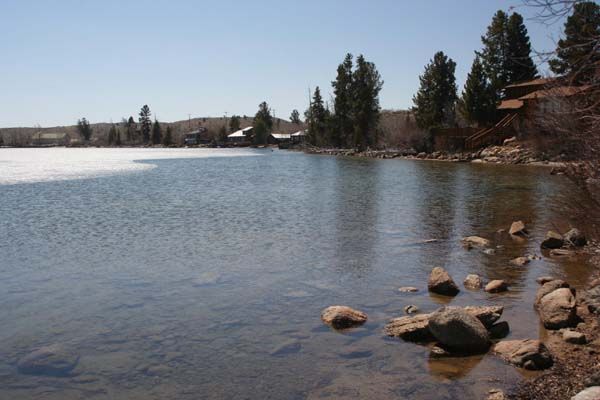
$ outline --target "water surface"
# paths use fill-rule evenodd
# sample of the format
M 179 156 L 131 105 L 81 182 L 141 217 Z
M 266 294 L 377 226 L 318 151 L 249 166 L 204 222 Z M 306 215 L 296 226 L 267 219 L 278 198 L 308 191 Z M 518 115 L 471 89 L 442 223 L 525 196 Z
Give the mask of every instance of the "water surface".
M 568 279 L 577 287 L 592 273 L 583 260 L 562 261 L 546 257 L 523 268 L 509 266 L 508 260 L 526 254 L 540 254 L 538 244 L 547 229 L 567 230 L 571 222 L 564 203 L 585 200 L 565 178 L 552 176 L 543 168 L 457 164 L 400 160 L 368 160 L 264 150 L 44 149 L 19 150 L 1 149 L 0 154 L 0 399 L 381 399 L 481 399 L 490 387 L 505 387 L 523 378 L 520 372 L 490 355 L 446 360 L 430 359 L 428 348 L 385 337 L 382 330 L 388 319 L 403 315 L 403 307 L 413 303 L 426 313 L 442 305 L 503 304 L 513 339 L 535 337 L 544 333 L 532 308 L 536 277 L 549 274 Z M 82 354 L 74 376 L 59 378 L 19 375 L 15 362 L 33 348 L 62 342 Z M 428 295 L 426 288 L 427 275 L 434 266 L 444 266 L 459 283 L 471 272 L 487 279 L 507 279 L 512 289 L 501 296 L 464 290 L 452 300 Z M 349 305 L 367 312 L 370 320 L 363 327 L 338 333 L 320 323 L 320 310 L 331 304 Z M 460 237 L 475 234 L 493 239 L 497 247 L 494 256 L 461 248 Z M 531 239 L 517 242 L 498 232 L 518 218 L 527 221 Z M 399 294 L 399 286 L 420 287 L 418 294 Z M 36 163 L 31 174 L 25 164 Z

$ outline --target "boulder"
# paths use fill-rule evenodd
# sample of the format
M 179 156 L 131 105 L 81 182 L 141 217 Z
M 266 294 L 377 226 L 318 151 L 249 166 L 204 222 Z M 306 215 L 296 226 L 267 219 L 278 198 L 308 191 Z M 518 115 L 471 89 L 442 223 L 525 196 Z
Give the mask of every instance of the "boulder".
M 585 236 L 584 236 L 582 232 L 575 228 L 573 228 L 563 235 L 564 240 L 569 244 L 576 247 L 581 247 L 586 245 L 587 244 L 587 240 Z
M 571 400 L 596 400 L 600 399 L 600 386 L 593 386 L 587 388 L 571 398 Z
M 322 311 L 321 316 L 322 321 L 336 329 L 341 329 L 361 325 L 366 322 L 367 316 L 364 312 L 358 311 L 346 306 L 330 306 Z
M 506 361 L 514 365 L 530 370 L 542 370 L 551 367 L 553 364 L 552 356 L 544 344 L 537 340 L 526 339 L 522 340 L 501 341 L 494 346 L 493 351 Z
M 499 389 L 492 389 L 487 393 L 489 394 L 486 400 L 507 400 L 507 398 L 503 391 Z
M 582 298 L 590 312 L 596 314 L 600 314 L 600 285 L 592 288 L 588 290 L 583 294 Z
M 489 330 L 490 337 L 493 339 L 501 339 L 505 337 L 509 334 L 510 330 L 510 328 L 508 322 L 504 321 L 502 321 L 490 327 Z
M 536 294 L 535 302 L 534 304 L 536 308 L 539 307 L 542 298 L 548 294 L 560 288 L 569 288 L 569 284 L 562 280 L 556 279 L 549 281 L 545 282 L 538 290 Z
M 489 335 L 485 327 L 481 321 L 463 309 L 451 307 L 453 308 L 442 308 L 430 315 L 429 322 L 429 329 L 433 335 L 445 348 L 462 352 L 479 353 L 487 351 L 490 345 Z
M 440 267 L 435 267 L 431 272 L 429 277 L 428 286 L 429 291 L 439 294 L 449 296 L 455 296 L 459 291 L 458 287 L 449 275 L 446 270 Z
M 575 298 L 569 288 L 559 288 L 546 295 L 541 298 L 538 309 L 542 322 L 547 329 L 559 329 L 571 326 L 576 323 L 577 316 L 576 311 L 576 305 Z
M 478 319 L 488 329 L 492 327 L 494 323 L 498 321 L 502 315 L 504 308 L 503 306 L 468 306 L 464 308 L 465 311 Z M 446 308 L 452 308 L 451 306 Z
M 468 274 L 463 283 L 465 287 L 466 288 L 472 290 L 478 290 L 481 288 L 482 284 L 482 280 L 480 276 L 475 274 Z
M 492 243 L 487 239 L 477 236 L 467 236 L 469 237 L 464 237 L 462 240 L 463 244 L 474 246 L 483 247 L 489 247 Z
M 486 285 L 484 290 L 489 293 L 497 293 L 504 292 L 508 290 L 508 286 L 505 281 L 501 280 L 492 280 Z
M 510 261 L 510 264 L 517 266 L 522 267 L 530 263 L 531 260 L 527 257 L 518 257 Z
M 512 235 L 526 236 L 527 235 L 527 231 L 525 225 L 522 221 L 516 221 L 511 224 L 511 226 L 509 230 L 509 234 Z
M 79 355 L 70 349 L 58 344 L 42 347 L 30 353 L 19 360 L 17 364 L 18 371 L 24 374 L 34 375 L 57 376 L 68 376 L 76 366 L 79 360 Z
M 554 249 L 561 248 L 564 244 L 564 240 L 562 236 L 562 235 L 553 231 L 548 231 L 545 238 L 542 242 L 541 244 L 541 248 L 546 249 Z
M 414 342 L 429 342 L 435 340 L 428 327 L 430 314 L 419 314 L 421 315 L 402 317 L 393 319 L 385 326 L 384 331 L 388 336 L 401 338 L 404 340 Z
M 418 288 L 414 287 L 402 287 L 398 289 L 398 290 L 403 293 L 413 293 L 418 292 Z
M 564 341 L 571 344 L 584 344 L 587 342 L 585 334 L 572 330 L 564 330 L 562 336 Z
M 570 257 L 575 255 L 575 253 L 571 250 L 560 248 L 558 249 L 553 249 L 550 251 L 550 255 L 556 257 Z

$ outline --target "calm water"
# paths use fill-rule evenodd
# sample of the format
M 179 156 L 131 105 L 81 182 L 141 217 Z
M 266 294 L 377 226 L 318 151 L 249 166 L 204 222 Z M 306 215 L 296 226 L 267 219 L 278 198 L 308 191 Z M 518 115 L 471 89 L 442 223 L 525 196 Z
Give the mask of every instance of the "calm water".
M 591 271 L 584 261 L 559 262 L 548 257 L 522 268 L 508 266 L 510 258 L 538 252 L 538 242 L 548 228 L 568 229 L 570 217 L 562 211 L 566 198 L 582 200 L 565 178 L 549 176 L 547 169 L 392 160 L 371 160 L 317 156 L 267 150 L 241 150 L 41 149 L 23 150 L 1 149 L 0 158 L 0 399 L 418 399 L 479 399 L 492 387 L 504 387 L 523 376 L 491 355 L 434 361 L 425 347 L 386 338 L 381 330 L 388 319 L 403 315 L 403 306 L 413 304 L 428 312 L 447 302 L 426 292 L 427 275 L 433 266 L 445 266 L 458 283 L 469 273 L 509 280 L 512 291 L 501 296 L 463 290 L 450 304 L 503 304 L 514 338 L 536 337 L 543 333 L 532 307 L 536 277 L 552 273 L 581 286 Z M 35 347 L 62 342 L 82 355 L 74 377 L 57 378 L 28 376 L 16 372 L 16 361 Z M 327 328 L 319 319 L 320 310 L 331 304 L 346 304 L 368 312 L 370 320 L 363 327 L 342 333 Z M 462 249 L 458 239 L 471 233 L 495 239 L 496 255 Z M 517 243 L 495 232 L 517 219 L 527 220 L 533 238 Z M 397 288 L 409 285 L 423 289 L 417 294 L 400 294 Z

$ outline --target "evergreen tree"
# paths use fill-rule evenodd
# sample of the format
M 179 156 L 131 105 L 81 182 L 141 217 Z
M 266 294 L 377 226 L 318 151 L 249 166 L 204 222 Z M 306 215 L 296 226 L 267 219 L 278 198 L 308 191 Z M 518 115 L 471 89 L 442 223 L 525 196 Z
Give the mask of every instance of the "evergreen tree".
M 271 112 L 271 110 L 268 105 L 266 101 L 260 104 L 257 112 L 254 118 L 254 124 L 258 121 L 262 121 L 265 125 L 267 132 L 271 132 L 273 125 L 273 118 Z
M 155 145 L 161 144 L 162 138 L 162 130 L 159 121 L 155 120 L 155 121 L 152 127 L 152 144 Z
M 298 110 L 296 109 L 294 109 L 291 113 L 290 117 L 290 121 L 294 124 L 298 125 L 302 123 L 302 122 L 300 119 L 300 115 Z
M 356 60 L 356 67 L 353 73 L 352 78 L 353 112 L 352 110 L 354 128 L 353 145 L 359 149 L 375 144 L 377 139 L 376 135 L 381 109 L 379 99 L 379 93 L 383 85 L 380 75 L 375 66 L 372 62 L 367 62 L 363 56 L 359 55 Z
M 78 120 L 77 123 L 77 129 L 82 138 L 87 142 L 89 141 L 92 135 L 93 131 L 93 130 L 90 125 L 88 120 L 84 117 L 84 118 Z
M 261 119 L 255 119 L 253 129 L 254 139 L 254 144 L 257 145 L 265 144 L 267 142 L 267 138 L 269 129 L 265 120 Z
M 122 142 L 121 141 L 121 133 L 119 128 L 116 128 L 116 132 L 115 143 L 116 146 L 121 146 Z
M 535 64 L 531 56 L 531 45 L 527 30 L 521 15 L 515 12 L 509 18 L 507 24 L 507 43 L 508 41 L 507 55 L 508 59 L 506 60 L 507 68 L 507 82 L 510 84 L 522 81 L 531 80 L 538 77 L 538 72 Z
M 167 126 L 165 134 L 162 140 L 162 144 L 166 147 L 171 146 L 173 143 L 172 131 L 171 126 Z
M 353 91 L 354 87 L 353 82 L 353 56 L 349 52 L 342 63 L 338 66 L 336 80 L 332 82 L 334 97 L 333 112 L 334 110 L 332 137 L 332 144 L 337 147 L 347 146 L 350 143 L 353 132 L 353 116 L 354 98 Z
M 468 75 L 462 95 L 460 110 L 462 114 L 469 122 L 484 125 L 492 120 L 495 110 L 495 97 L 490 83 L 485 74 L 480 58 L 477 55 L 472 65 L 471 71 Z
M 113 123 L 110 129 L 109 128 L 108 139 L 108 145 L 111 146 L 112 146 L 116 139 L 116 128 L 114 124 Z
M 125 126 L 126 132 L 126 138 L 127 142 L 131 142 L 134 141 L 136 134 L 136 124 L 132 116 L 131 116 L 127 119 L 123 118 L 123 125 Z
M 557 57 L 549 62 L 551 70 L 558 74 L 571 74 L 578 82 L 584 82 L 590 79 L 596 70 L 598 61 L 600 63 L 600 49 L 598 48 L 600 41 L 600 7 L 597 3 L 590 1 L 575 3 L 572 14 L 567 18 L 564 28 L 564 38 L 559 40 L 556 52 Z
M 229 123 L 230 128 L 230 132 L 234 132 L 239 130 L 241 121 L 240 120 L 240 116 L 236 115 L 233 115 L 230 120 Z
M 150 140 L 150 133 L 152 125 L 151 118 L 150 120 L 151 113 L 148 105 L 144 105 L 141 109 L 139 115 L 139 122 L 141 126 L 142 139 L 144 144 L 148 144 Z
M 318 85 L 315 89 L 313 97 L 309 108 L 306 112 L 305 115 L 308 126 L 308 134 L 307 138 L 310 144 L 321 146 L 327 143 L 328 111 L 325 106 Z
M 455 105 L 457 98 L 457 89 L 455 79 L 455 73 L 456 63 L 440 51 L 435 54 L 434 57 L 426 67 L 424 73 L 419 77 L 420 83 L 420 87 L 417 93 L 413 98 L 414 105 L 413 110 L 417 124 L 422 129 L 427 129 L 438 126 L 448 126 L 454 121 Z
M 496 97 L 496 100 L 500 99 L 503 88 L 509 84 L 509 45 L 507 32 L 508 20 L 507 14 L 503 10 L 498 10 L 493 17 L 490 25 L 488 26 L 486 34 L 481 39 L 484 46 L 482 51 L 478 55 L 481 57 L 485 72 L 490 81 Z
M 218 132 L 217 137 L 220 142 L 227 142 L 227 129 L 225 125 L 222 125 Z M 238 129 L 239 131 L 239 128 Z

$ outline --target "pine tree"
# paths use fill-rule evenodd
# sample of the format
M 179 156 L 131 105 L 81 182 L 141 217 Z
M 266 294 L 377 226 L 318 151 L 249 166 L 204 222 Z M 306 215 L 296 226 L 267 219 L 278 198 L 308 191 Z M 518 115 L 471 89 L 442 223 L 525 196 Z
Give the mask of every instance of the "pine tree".
M 338 66 L 336 80 L 332 82 L 334 97 L 334 103 L 333 107 L 334 115 L 332 123 L 333 124 L 332 141 L 334 146 L 339 147 L 345 146 L 350 143 L 353 132 L 353 102 L 354 98 L 353 93 L 353 58 L 352 54 L 348 53 L 343 62 Z
M 148 144 L 150 140 L 150 133 L 152 125 L 151 118 L 150 120 L 151 113 L 148 105 L 144 105 L 141 109 L 139 115 L 139 122 L 141 126 L 142 139 L 144 144 Z
M 305 115 L 308 126 L 308 138 L 309 143 L 319 146 L 327 144 L 327 135 L 328 119 L 329 113 L 325 106 L 318 85 L 315 89 L 313 97 L 309 108 L 306 112 Z
M 266 122 L 262 119 L 257 119 L 259 120 L 255 120 L 253 128 L 254 140 L 254 144 L 257 145 L 265 144 L 267 140 L 268 132 L 268 128 Z
M 485 72 L 489 78 L 497 100 L 501 98 L 502 91 L 509 82 L 509 47 L 507 31 L 508 21 L 508 16 L 504 11 L 498 10 L 493 17 L 490 25 L 488 26 L 486 34 L 481 39 L 484 46 L 483 50 L 477 54 L 481 57 Z
M 462 114 L 469 122 L 484 125 L 492 120 L 495 112 L 495 97 L 490 83 L 485 74 L 480 58 L 477 55 L 472 65 L 471 71 L 468 75 L 462 95 L 460 110 Z
M 87 142 L 89 141 L 92 135 L 93 131 L 88 120 L 84 117 L 84 118 L 78 120 L 77 123 L 77 129 L 82 138 Z
M 155 121 L 152 127 L 152 144 L 155 145 L 161 144 L 162 138 L 162 132 L 161 127 L 159 121 L 155 120 Z
M 173 143 L 172 131 L 171 126 L 167 126 L 165 134 L 162 140 L 162 144 L 166 147 L 171 146 Z
M 300 115 L 298 110 L 296 109 L 295 109 L 291 112 L 290 119 L 291 123 L 298 125 L 302 123 L 302 122 L 300 119 Z
M 413 110 L 417 124 L 422 129 L 427 129 L 438 126 L 447 126 L 454 122 L 455 104 L 457 100 L 457 89 L 455 79 L 455 73 L 456 63 L 440 51 L 435 54 L 434 57 L 426 67 L 424 73 L 419 77 L 420 83 L 420 87 L 417 93 L 413 98 L 414 105 Z
M 555 59 L 550 60 L 549 64 L 552 71 L 558 74 L 571 74 L 578 82 L 584 82 L 590 79 L 597 67 L 596 65 L 600 60 L 600 49 L 598 48 L 600 41 L 600 6 L 594 2 L 589 1 L 574 4 L 573 13 L 567 18 L 564 28 L 564 38 L 559 40 Z
M 229 123 L 230 128 L 230 132 L 234 132 L 239 130 L 241 121 L 240 120 L 240 116 L 236 115 L 233 115 L 230 120 Z
M 131 142 L 135 139 L 136 133 L 136 124 L 132 116 L 130 116 L 129 119 L 123 119 L 124 126 L 126 126 L 126 138 L 127 142 Z
M 107 141 L 109 146 L 112 146 L 116 139 L 116 128 L 114 124 L 113 123 L 111 127 L 109 130 L 108 137 Z
M 271 132 L 273 125 L 273 118 L 271 112 L 271 110 L 268 105 L 266 100 L 259 105 L 259 108 L 254 118 L 254 124 L 258 121 L 262 121 L 266 127 L 267 133 Z
M 116 132 L 115 145 L 117 146 L 121 146 L 122 142 L 121 141 L 121 133 L 119 128 L 116 128 Z
M 531 80 L 538 77 L 538 72 L 535 64 L 531 56 L 531 45 L 527 30 L 521 15 L 515 12 L 509 18 L 507 24 L 507 42 L 508 42 L 506 66 L 507 70 L 507 83 L 511 84 L 522 81 Z
M 359 55 L 356 60 L 356 67 L 352 77 L 352 84 L 353 106 L 352 110 L 354 130 L 353 140 L 353 144 L 356 148 L 361 149 L 375 144 L 377 139 L 377 126 L 379 121 L 380 111 L 379 93 L 383 85 L 380 75 L 373 63 L 366 61 L 363 55 Z

